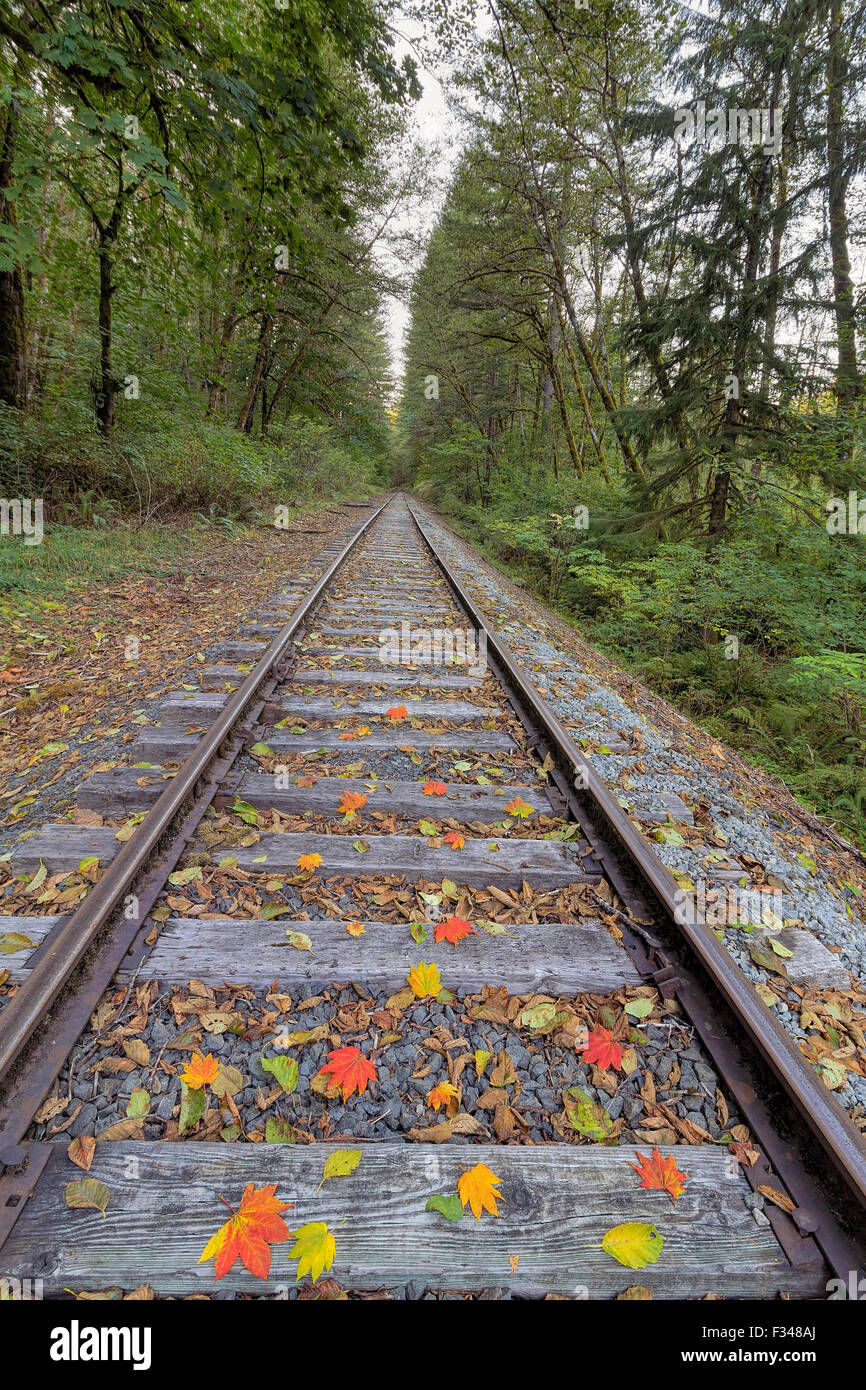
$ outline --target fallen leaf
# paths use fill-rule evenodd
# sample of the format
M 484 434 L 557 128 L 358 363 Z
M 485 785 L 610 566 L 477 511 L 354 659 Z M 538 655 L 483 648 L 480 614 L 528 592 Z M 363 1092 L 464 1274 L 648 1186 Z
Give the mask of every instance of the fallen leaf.
M 613 1040 L 611 1032 L 602 1026 L 589 1032 L 586 1044 L 580 1049 L 583 1063 L 595 1063 L 604 1070 L 609 1070 L 611 1067 L 621 1069 L 622 1056 L 623 1048 Z
M 182 1079 L 181 1090 L 181 1098 L 178 1124 L 180 1133 L 182 1134 L 193 1128 L 199 1121 L 204 1113 L 207 1101 L 204 1087 L 198 1088 L 190 1088 Z
M 182 1079 L 191 1090 L 197 1090 L 215 1081 L 219 1071 L 219 1063 L 210 1052 L 203 1056 L 200 1052 L 196 1050 L 181 1075 Z
M 324 1222 L 315 1222 L 302 1225 L 295 1233 L 295 1243 L 289 1253 L 289 1257 L 298 1259 L 296 1282 L 309 1272 L 314 1283 L 325 1269 L 330 1270 L 335 1256 L 335 1240 Z
M 106 1184 L 95 1178 L 87 1178 L 80 1180 L 74 1180 L 67 1183 L 65 1191 L 65 1199 L 67 1207 L 74 1209 L 85 1208 L 96 1208 L 105 1216 L 106 1209 L 110 1199 L 110 1192 Z
M 259 1060 L 263 1070 L 275 1076 L 284 1093 L 291 1094 L 296 1090 L 299 1077 L 299 1069 L 296 1059 L 283 1056 L 270 1058 L 262 1057 Z
M 666 1191 L 674 1203 L 683 1191 L 687 1175 L 678 1169 L 673 1154 L 663 1158 L 656 1146 L 651 1157 L 647 1160 L 640 1152 L 635 1153 L 639 1163 L 630 1165 L 638 1174 L 641 1180 L 641 1186 L 646 1189 L 660 1189 Z
M 492 1053 L 483 1049 L 476 1049 L 474 1055 L 474 1059 L 476 1074 L 479 1078 L 482 1076 L 487 1064 L 491 1057 Z
M 14 932 L 0 933 L 0 954 L 9 955 L 27 949 L 34 949 L 36 945 L 31 939 L 22 933 Z
M 355 1045 L 332 1050 L 328 1055 L 326 1063 L 320 1070 L 319 1074 L 328 1078 L 330 1086 L 340 1086 L 344 1103 L 357 1088 L 359 1096 L 365 1091 L 369 1081 L 376 1079 L 376 1068 Z
M 608 1138 L 614 1122 L 604 1107 L 596 1103 L 589 1093 L 578 1087 L 562 1092 L 566 1115 L 573 1129 L 585 1137 L 603 1144 Z
M 445 1196 L 441 1194 L 432 1194 L 425 1205 L 425 1210 L 438 1212 L 451 1222 L 458 1222 L 463 1216 L 464 1206 L 459 1196 L 455 1194 Z
M 762 1194 L 765 1198 L 789 1214 L 793 1212 L 796 1208 L 795 1203 L 785 1194 L 767 1184 L 758 1184 L 757 1191 Z
M 498 1200 L 505 1200 L 495 1188 L 501 1181 L 484 1163 L 478 1163 L 471 1169 L 461 1174 L 458 1179 L 458 1195 L 464 1208 L 468 1202 L 475 1218 L 481 1220 L 482 1210 L 486 1210 L 495 1216 L 498 1212 L 496 1204 Z
M 276 1184 L 256 1189 L 254 1183 L 249 1183 L 245 1189 L 238 1209 L 210 1240 L 199 1258 L 198 1264 L 215 1257 L 215 1278 L 220 1279 L 231 1269 L 238 1257 L 249 1272 L 263 1279 L 268 1277 L 271 1260 L 271 1245 L 286 1241 L 291 1234 L 279 1213 L 295 1204 L 282 1202 L 275 1198 Z
M 440 974 L 436 964 L 420 962 L 417 966 L 411 968 L 407 980 L 413 992 L 418 998 L 437 997 L 442 989 Z
M 630 1268 L 641 1268 L 658 1261 L 663 1245 L 663 1238 L 650 1223 L 628 1222 L 610 1229 L 603 1237 L 601 1248 L 620 1263 Z
M 323 1176 L 316 1191 L 319 1191 L 324 1182 L 334 1177 L 350 1175 L 360 1164 L 362 1157 L 362 1150 L 340 1149 L 329 1155 L 324 1165 Z
M 444 940 L 455 946 L 461 940 L 470 934 L 477 934 L 475 928 L 470 922 L 455 916 L 451 916 L 446 919 L 438 921 L 435 926 L 434 936 L 437 943 Z
M 432 1088 L 427 1095 L 427 1103 L 436 1112 L 443 1106 L 447 1106 L 451 1101 L 455 1100 L 458 1094 L 457 1089 L 450 1081 L 444 1080 Z
M 70 1160 L 86 1172 L 90 1169 L 96 1149 L 96 1139 L 92 1136 L 81 1135 L 72 1140 L 67 1148 L 67 1155 Z

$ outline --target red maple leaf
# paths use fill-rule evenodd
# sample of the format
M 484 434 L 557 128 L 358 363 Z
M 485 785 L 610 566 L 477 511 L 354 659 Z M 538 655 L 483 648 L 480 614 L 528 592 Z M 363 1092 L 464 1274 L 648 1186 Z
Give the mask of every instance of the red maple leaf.
M 650 1160 L 646 1159 L 640 1152 L 635 1153 L 639 1163 L 630 1165 L 638 1174 L 641 1179 L 641 1186 L 646 1189 L 660 1189 L 666 1191 L 674 1203 L 682 1192 L 688 1175 L 677 1169 L 675 1156 L 662 1157 L 656 1145 Z
M 589 1032 L 587 1042 L 582 1050 L 582 1061 L 589 1063 L 595 1063 L 604 1070 L 611 1068 L 621 1069 L 623 1048 L 613 1040 L 611 1032 L 603 1027 L 599 1027 Z
M 423 795 L 438 796 L 442 796 L 447 794 L 447 784 L 436 780 L 430 780 L 422 787 Z
M 455 916 L 453 916 L 436 923 L 434 935 L 436 943 L 444 940 L 454 945 L 469 934 L 478 934 L 471 923 Z
M 359 1095 L 366 1089 L 368 1081 L 375 1080 L 377 1075 L 375 1067 L 355 1045 L 332 1050 L 328 1055 L 326 1063 L 320 1070 L 320 1074 L 327 1076 L 330 1086 L 340 1086 L 344 1102 L 357 1089 Z
M 200 1263 L 216 1256 L 215 1267 L 215 1278 L 220 1279 L 231 1269 L 238 1257 L 251 1273 L 263 1279 L 268 1277 L 271 1260 L 270 1244 L 281 1243 L 288 1239 L 291 1233 L 279 1214 L 295 1203 L 284 1203 L 275 1198 L 276 1183 L 257 1189 L 251 1182 L 244 1190 L 239 1207 L 236 1212 L 226 1203 L 232 1213 L 230 1220 L 210 1239 L 198 1261 Z

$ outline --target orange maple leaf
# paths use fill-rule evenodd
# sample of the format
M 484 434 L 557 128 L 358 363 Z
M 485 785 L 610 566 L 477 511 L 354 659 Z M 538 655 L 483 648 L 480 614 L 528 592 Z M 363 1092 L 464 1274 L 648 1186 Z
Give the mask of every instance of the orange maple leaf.
M 312 853 L 299 856 L 297 860 L 297 867 L 303 871 L 310 871 L 315 869 L 318 865 L 322 863 L 322 856 L 317 853 Z
M 444 940 L 454 945 L 470 934 L 478 934 L 470 922 L 453 916 L 446 919 L 438 921 L 435 927 L 434 936 L 437 943 Z
M 386 712 L 386 716 L 393 721 L 401 721 L 408 718 L 408 711 L 404 705 L 389 708 Z
M 494 1215 L 498 1215 L 496 1201 L 505 1199 L 494 1188 L 502 1181 L 485 1164 L 480 1163 L 458 1177 L 458 1194 L 464 1208 L 468 1202 L 475 1217 L 480 1221 L 483 1208 Z
M 457 1097 L 457 1088 L 448 1080 L 440 1082 L 427 1093 L 427 1102 L 437 1113 L 441 1106 L 447 1106 L 449 1102 Z
M 328 1078 L 331 1086 L 340 1085 L 344 1102 L 357 1089 L 359 1095 L 366 1089 L 368 1081 L 375 1080 L 377 1075 L 375 1067 L 356 1046 L 348 1046 L 330 1051 L 325 1065 L 320 1069 L 320 1073 Z
M 433 796 L 442 796 L 447 794 L 447 785 L 440 781 L 434 780 L 430 780 L 423 786 L 422 790 L 424 795 Z
M 348 791 L 344 793 L 338 805 L 338 810 L 347 816 L 352 815 L 366 804 L 367 798 L 365 794 L 357 792 Z
M 308 775 L 298 777 L 295 782 L 296 786 L 303 788 L 312 788 L 317 782 L 317 778 Z
M 530 814 L 531 814 L 534 808 L 516 795 L 506 807 L 506 815 L 513 816 L 523 819 Z
M 641 1180 L 641 1186 L 646 1189 L 660 1189 L 666 1191 L 674 1204 L 682 1192 L 688 1175 L 677 1169 L 675 1156 L 662 1157 L 656 1145 L 650 1160 L 639 1152 L 635 1153 L 639 1163 L 630 1165 L 638 1174 Z
M 587 1042 L 582 1050 L 582 1061 L 589 1063 L 594 1063 L 606 1070 L 612 1067 L 620 1069 L 623 1052 L 623 1048 L 613 1040 L 611 1032 L 603 1027 L 599 1027 L 588 1034 Z
M 220 1279 L 230 1270 L 239 1256 L 243 1264 L 252 1274 L 264 1279 L 268 1277 L 271 1260 L 270 1245 L 283 1242 L 292 1234 L 279 1214 L 295 1203 L 284 1203 L 275 1198 L 276 1183 L 257 1189 L 251 1182 L 244 1190 L 237 1213 L 226 1203 L 233 1215 L 208 1242 L 197 1263 L 201 1263 L 216 1256 L 215 1278 Z
M 365 932 L 365 929 L 360 921 L 354 921 L 346 924 L 346 929 L 348 933 L 354 937 L 358 937 Z
M 204 1056 L 196 1049 L 187 1065 L 186 1069 L 181 1075 L 183 1080 L 190 1089 L 200 1089 L 216 1080 L 219 1069 L 219 1062 L 209 1053 Z
M 465 844 L 465 838 L 460 832 L 452 831 L 443 836 L 444 842 L 449 845 L 450 849 L 453 851 L 462 849 Z
M 338 736 L 338 740 L 353 740 L 355 737 L 355 733 L 352 731 L 347 731 L 339 734 Z

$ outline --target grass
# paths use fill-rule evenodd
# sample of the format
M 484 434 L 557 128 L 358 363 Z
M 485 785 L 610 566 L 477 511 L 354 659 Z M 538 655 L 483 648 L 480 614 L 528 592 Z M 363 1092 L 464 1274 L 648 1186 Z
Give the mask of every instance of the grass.
M 69 585 L 109 584 L 119 578 L 140 575 L 156 576 L 170 572 L 184 556 L 184 530 L 181 526 L 150 525 L 135 529 L 115 525 L 106 529 L 65 525 L 47 528 L 40 546 L 25 546 L 21 537 L 0 538 L 0 593 L 29 594 L 43 596 L 67 592 Z

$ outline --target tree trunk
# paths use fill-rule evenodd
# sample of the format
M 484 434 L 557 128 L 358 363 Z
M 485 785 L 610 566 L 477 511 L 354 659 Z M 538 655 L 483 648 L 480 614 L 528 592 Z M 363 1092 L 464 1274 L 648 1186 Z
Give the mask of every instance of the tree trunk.
M 574 468 L 578 476 L 583 476 L 583 466 L 581 457 L 576 444 L 568 413 L 566 400 L 560 371 L 556 363 L 552 362 L 551 367 L 555 392 L 560 411 L 567 443 Z
M 27 346 L 23 273 L 20 264 L 16 263 L 8 270 L 0 270 L 0 401 L 13 409 L 24 410 L 26 406 Z M 0 156 L 0 221 L 14 230 L 18 224 L 15 205 L 5 194 L 11 182 L 15 140 L 15 117 L 18 103 L 13 100 L 7 111 Z
M 738 390 L 727 399 L 723 423 L 720 454 L 716 464 L 707 532 L 711 545 L 716 544 L 725 526 L 730 488 L 730 461 L 734 456 L 738 444 L 741 425 L 740 387 L 745 380 L 750 340 L 756 320 L 756 288 L 762 254 L 768 229 L 766 211 L 772 188 L 772 154 L 765 151 L 762 155 L 747 231 L 747 245 L 739 312 L 730 371 Z M 782 66 L 777 64 L 770 96 L 770 110 L 778 113 L 782 84 Z M 792 122 L 795 111 L 792 103 L 786 111 L 786 127 Z M 769 231 L 776 220 L 771 217 Z
M 236 423 L 236 427 L 240 432 L 249 433 L 252 421 L 255 402 L 264 367 L 274 321 L 270 314 L 263 314 L 258 346 L 247 394 Z
M 859 392 L 859 377 L 855 325 L 855 310 L 848 241 L 847 191 L 849 176 L 845 168 L 843 121 L 847 64 L 842 33 L 843 0 L 829 0 L 828 23 L 827 92 L 828 219 L 834 288 L 834 307 L 837 341 L 836 395 L 838 407 L 846 411 L 854 405 Z
M 114 290 L 112 279 L 113 242 L 101 236 L 98 249 L 99 271 L 99 295 L 98 326 L 100 349 L 100 372 L 99 389 L 96 401 L 96 413 L 99 429 L 103 435 L 109 435 L 114 425 L 115 403 L 115 386 L 112 370 L 112 298 Z

